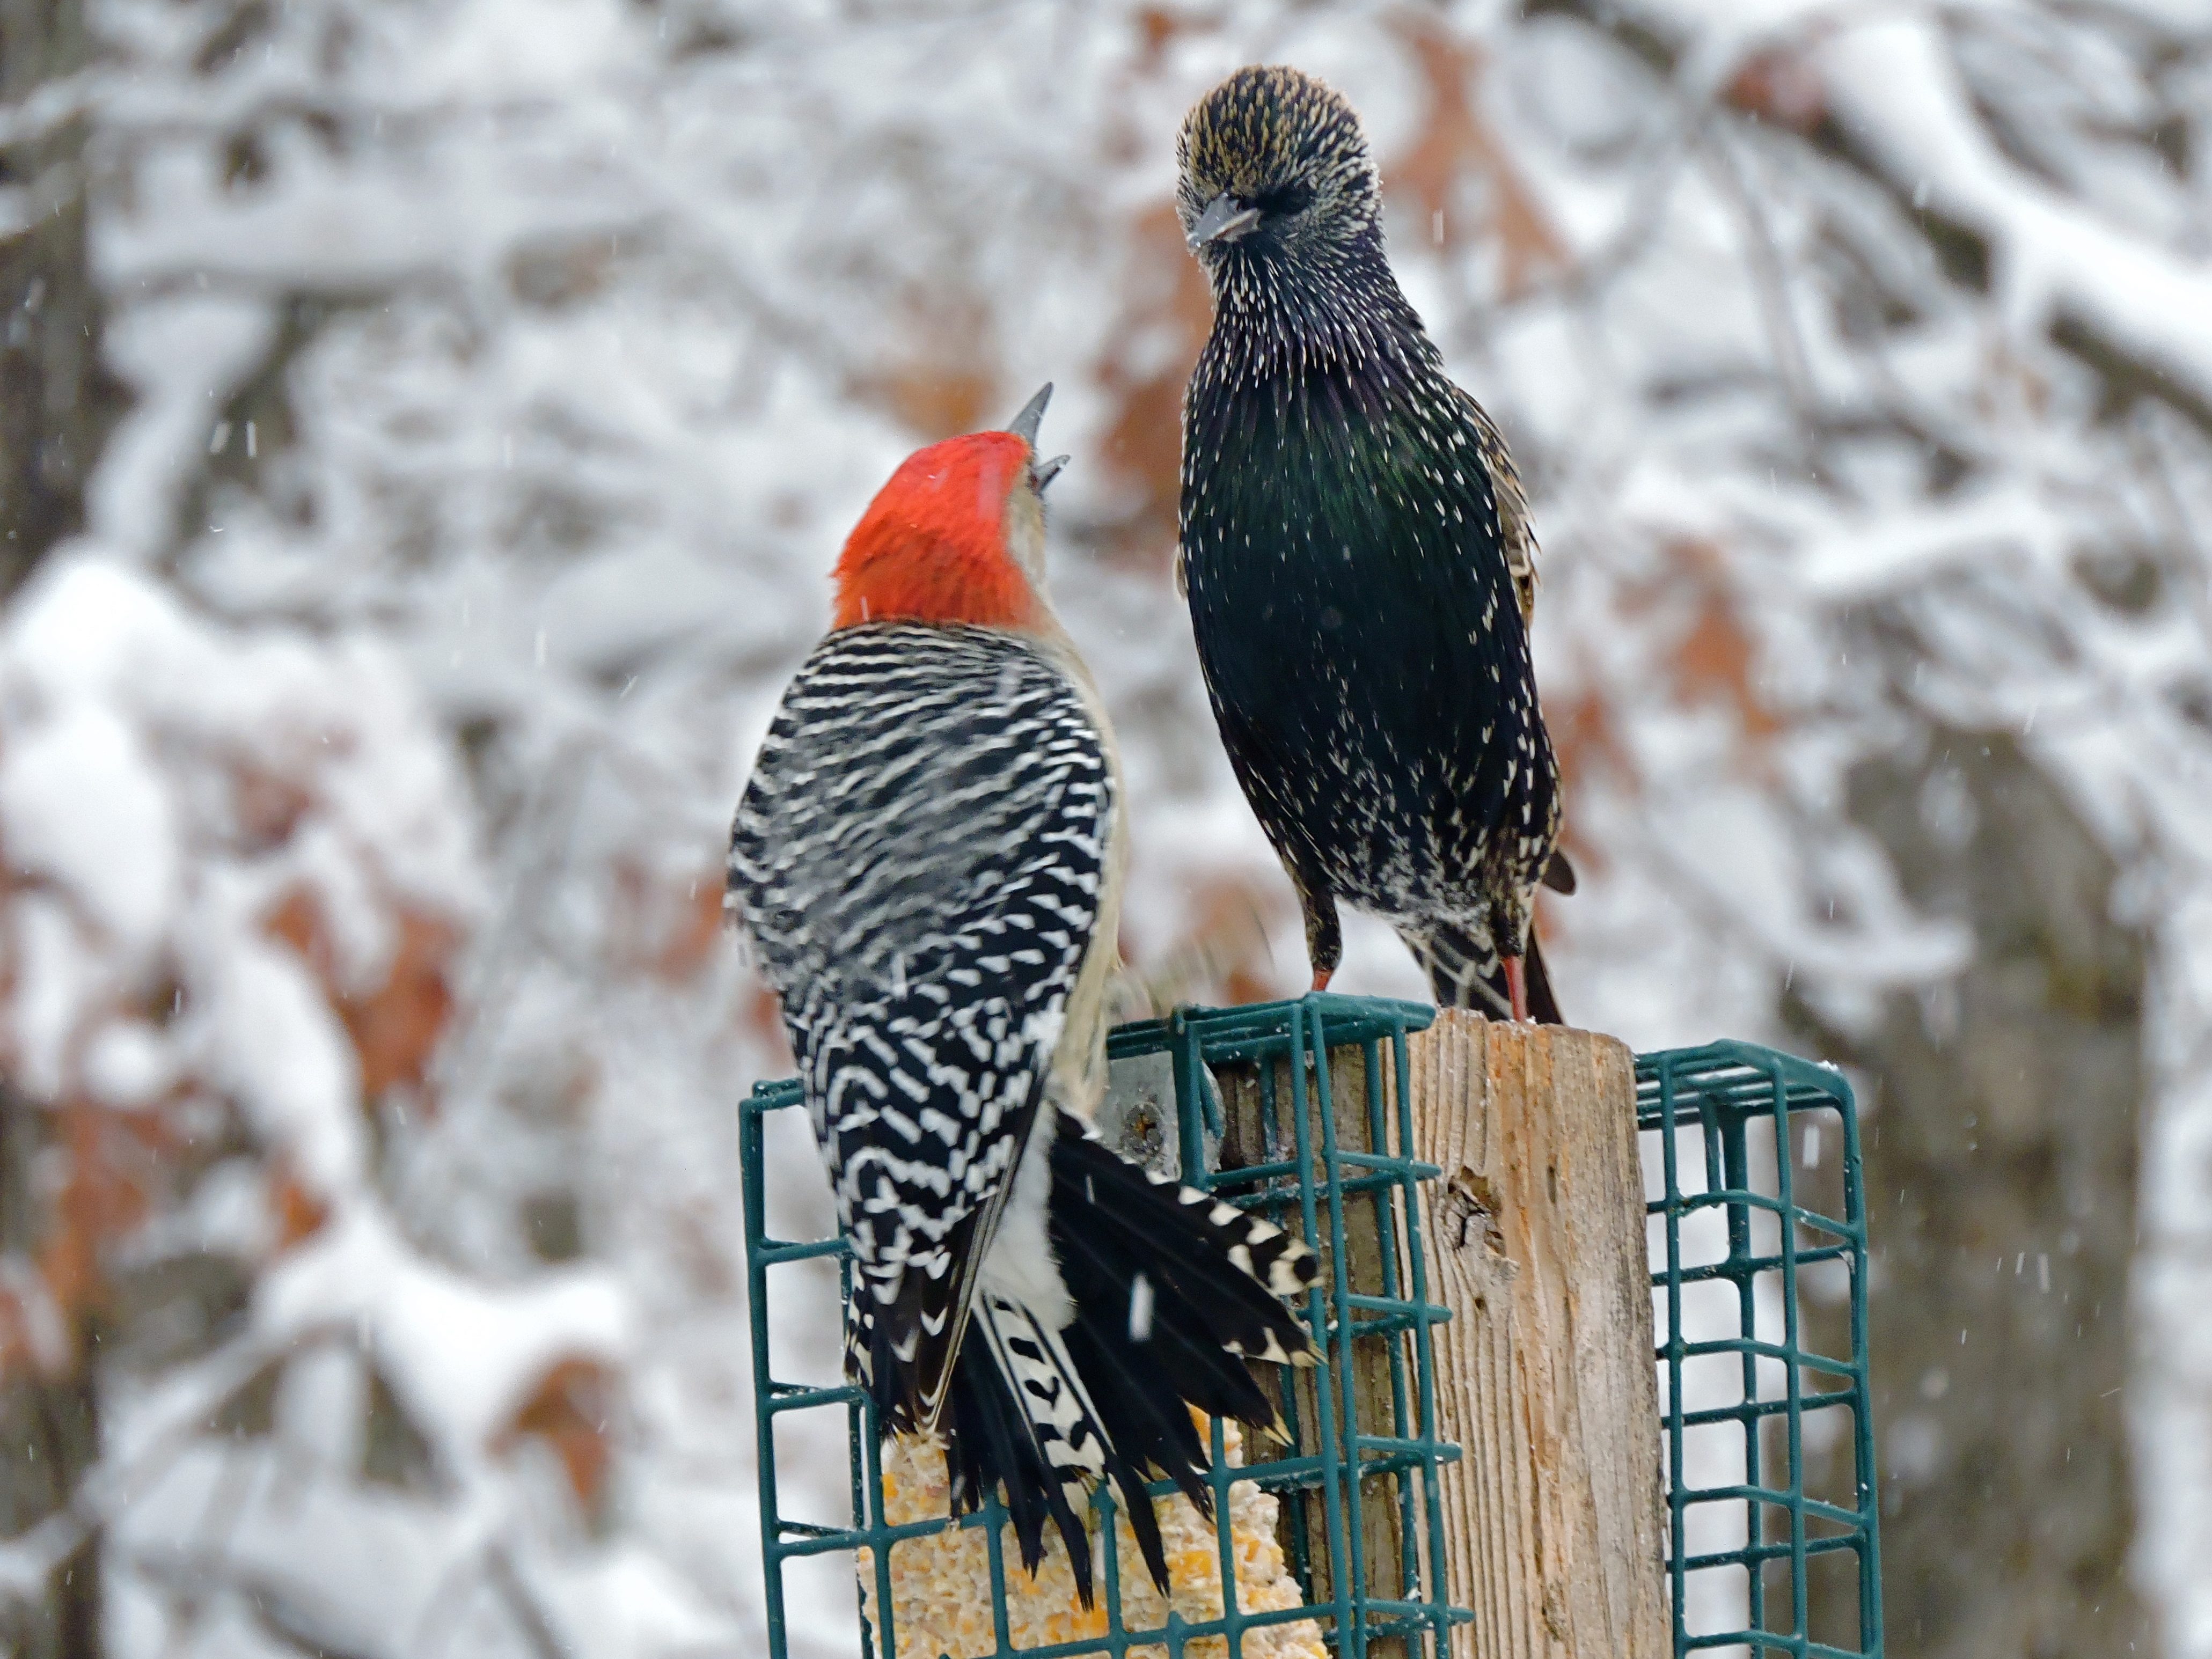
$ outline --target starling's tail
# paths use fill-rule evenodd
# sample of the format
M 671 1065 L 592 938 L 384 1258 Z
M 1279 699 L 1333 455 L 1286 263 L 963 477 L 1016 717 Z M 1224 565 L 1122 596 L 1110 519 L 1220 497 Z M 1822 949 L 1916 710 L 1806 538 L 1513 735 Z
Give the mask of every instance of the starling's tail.
M 1082 1604 L 1092 1604 L 1091 1559 L 1083 1515 L 1092 1481 L 1113 1480 L 1152 1579 L 1166 1592 L 1165 1551 L 1145 1485 L 1150 1469 L 1169 1477 L 1201 1511 L 1210 1513 L 1209 1455 L 1189 1408 L 1267 1428 L 1277 1414 L 1245 1360 L 1308 1363 L 1315 1352 L 1303 1324 L 1285 1302 L 1303 1295 L 1318 1273 L 1312 1251 L 1274 1224 L 1145 1170 L 1115 1154 L 1076 1119 L 1062 1115 L 1053 1146 L 1047 1233 L 1074 1318 L 1058 1330 L 1020 1304 L 988 1289 L 980 1293 L 951 1396 L 947 1455 L 955 1514 L 974 1510 L 994 1487 L 1002 1490 L 1024 1566 L 1036 1571 L 1048 1520 L 1061 1535 Z
M 1510 1018 L 1511 1003 L 1503 965 L 1493 947 L 1445 921 L 1419 939 L 1407 940 L 1430 977 L 1432 994 L 1438 1006 L 1470 1008 L 1494 1018 Z M 1528 936 L 1523 966 L 1529 1015 L 1538 1024 L 1564 1024 L 1538 939 L 1532 929 Z
M 1528 935 L 1525 961 L 1527 999 L 1531 1017 L 1538 1024 L 1553 1025 L 1566 1024 L 1559 1006 L 1538 938 L 1532 928 Z

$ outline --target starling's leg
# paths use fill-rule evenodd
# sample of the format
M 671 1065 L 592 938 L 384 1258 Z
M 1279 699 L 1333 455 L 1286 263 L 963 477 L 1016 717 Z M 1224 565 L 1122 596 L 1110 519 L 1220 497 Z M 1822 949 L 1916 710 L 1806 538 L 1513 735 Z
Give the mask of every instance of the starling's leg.
M 1297 893 L 1304 917 L 1310 963 L 1313 970 L 1312 992 L 1324 992 L 1340 962 L 1342 951 L 1341 933 L 1334 895 L 1323 882 L 1310 878 L 1286 861 L 1285 866 Z
M 1325 991 L 1341 958 L 1342 948 L 1340 927 L 1333 899 L 1324 899 L 1319 906 L 1310 905 L 1305 908 L 1306 934 L 1310 961 L 1313 969 L 1312 991 Z
M 1523 957 L 1508 955 L 1501 959 L 1508 988 L 1510 1003 L 1510 1018 L 1516 1022 L 1528 1022 L 1529 1016 Z

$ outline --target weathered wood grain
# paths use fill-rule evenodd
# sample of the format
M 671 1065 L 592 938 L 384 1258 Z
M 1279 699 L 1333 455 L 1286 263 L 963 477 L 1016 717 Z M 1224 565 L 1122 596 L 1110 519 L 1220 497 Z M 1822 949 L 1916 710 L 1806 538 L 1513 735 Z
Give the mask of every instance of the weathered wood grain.
M 1661 1447 L 1631 1054 L 1618 1041 L 1583 1031 L 1499 1024 L 1449 1011 L 1410 1045 L 1417 1154 L 1444 1172 L 1423 1190 L 1431 1293 L 1455 1316 L 1435 1334 L 1440 1433 L 1465 1449 L 1441 1481 L 1453 1597 L 1477 1614 L 1454 1638 L 1454 1659 L 1662 1659 L 1670 1649 L 1662 1571 Z

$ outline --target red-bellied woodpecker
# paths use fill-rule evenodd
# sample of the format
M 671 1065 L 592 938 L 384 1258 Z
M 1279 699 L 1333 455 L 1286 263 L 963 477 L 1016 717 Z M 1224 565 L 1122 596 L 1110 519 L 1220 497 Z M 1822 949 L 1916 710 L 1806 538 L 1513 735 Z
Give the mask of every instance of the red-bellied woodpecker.
M 1103 1089 L 1106 1010 L 1126 851 L 1116 750 L 1097 692 L 1044 597 L 1042 491 L 1060 463 L 1037 461 L 1033 441 L 1049 386 L 1006 431 L 974 434 L 922 449 L 902 465 L 853 531 L 836 569 L 836 621 L 787 690 L 735 818 L 729 864 L 729 899 L 777 992 L 855 1266 L 845 1364 L 889 1429 L 945 1437 L 956 1510 L 1002 1486 L 1025 1565 L 1036 1571 L 1047 1519 L 1059 1529 L 1086 1604 L 1091 1565 L 1083 1515 L 1092 1483 L 1115 1480 L 1153 1577 L 1165 1589 L 1166 1565 L 1142 1482 L 1149 1465 L 1205 1506 L 1206 1455 L 1187 1407 L 1266 1425 L 1274 1414 L 1244 1359 L 1297 1362 L 1312 1350 L 1285 1302 L 1316 1276 L 1307 1247 L 1261 1218 L 1148 1173 L 1110 1151 L 1086 1126 Z

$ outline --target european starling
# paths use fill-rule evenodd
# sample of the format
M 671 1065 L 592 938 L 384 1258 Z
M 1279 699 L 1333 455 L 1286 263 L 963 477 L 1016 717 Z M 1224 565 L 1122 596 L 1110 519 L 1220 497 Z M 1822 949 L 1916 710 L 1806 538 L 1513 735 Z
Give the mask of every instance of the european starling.
M 1179 567 L 1213 709 L 1237 777 L 1297 890 L 1317 990 L 1340 960 L 1340 899 L 1391 922 L 1425 969 L 1438 1003 L 1559 1021 L 1529 924 L 1538 880 L 1571 891 L 1572 876 L 1554 854 L 1559 830 L 1556 763 L 1538 704 L 1527 633 L 1537 582 L 1525 497 L 1498 430 L 1476 400 L 1446 376 L 1438 351 L 1393 276 L 1384 251 L 1377 176 L 1356 114 L 1336 92 L 1292 68 L 1243 69 L 1198 101 L 1181 131 L 1179 214 L 1214 295 L 1215 319 L 1185 398 Z

